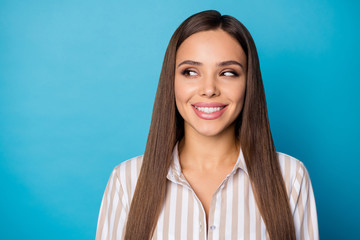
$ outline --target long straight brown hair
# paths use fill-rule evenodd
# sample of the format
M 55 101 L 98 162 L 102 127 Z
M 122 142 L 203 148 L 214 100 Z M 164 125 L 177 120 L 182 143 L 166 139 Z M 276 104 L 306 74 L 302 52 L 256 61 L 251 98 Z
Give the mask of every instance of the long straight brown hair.
M 242 47 L 247 57 L 247 74 L 246 93 L 243 109 L 236 121 L 236 128 L 235 133 L 240 140 L 240 145 L 242 149 L 258 208 L 265 223 L 270 238 L 274 240 L 288 240 L 295 239 L 294 225 L 287 194 L 270 130 L 264 90 L 256 47 L 250 34 L 243 24 L 233 17 L 226 15 L 221 16 L 219 12 L 211 10 L 198 13 L 185 20 L 178 28 L 173 35 L 166 51 L 157 90 L 149 134 L 140 173 L 131 205 L 126 227 L 125 239 L 150 239 L 155 229 L 159 215 L 165 199 L 167 183 L 167 175 L 172 159 L 172 152 L 175 145 L 184 135 L 184 121 L 178 112 L 175 104 L 174 85 L 176 52 L 183 41 L 193 34 L 202 31 L 222 29 L 236 39 Z

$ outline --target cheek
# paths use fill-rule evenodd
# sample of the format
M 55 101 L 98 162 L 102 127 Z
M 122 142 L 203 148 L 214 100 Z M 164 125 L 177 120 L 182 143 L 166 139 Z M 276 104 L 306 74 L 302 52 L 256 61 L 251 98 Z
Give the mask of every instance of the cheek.
M 231 86 L 227 86 L 226 90 L 226 94 L 233 103 L 237 103 L 241 105 L 243 104 L 245 96 L 245 81 L 238 83 Z
M 194 84 L 187 83 L 183 81 L 179 80 L 178 81 L 175 79 L 174 87 L 176 104 L 179 105 L 183 104 L 187 104 L 189 101 L 194 95 L 196 87 L 195 88 Z
M 228 91 L 228 96 L 231 100 L 234 105 L 233 112 L 236 116 L 237 117 L 241 112 L 244 106 L 245 96 L 245 86 L 243 85 L 239 86 L 233 86 L 234 88 Z
M 187 100 L 187 96 L 186 87 L 178 81 L 175 78 L 174 88 L 175 96 L 175 100 L 176 106 L 181 116 L 183 116 L 183 106 L 186 104 Z
M 174 90 L 176 103 L 177 107 L 181 102 L 181 101 L 183 98 L 183 93 L 181 84 L 177 83 L 179 82 L 175 80 L 174 86 Z
M 244 102 L 245 96 L 245 89 L 241 89 L 234 97 L 238 103 L 242 106 Z
M 244 106 L 245 96 L 245 91 L 242 91 L 242 94 L 238 95 L 237 97 L 238 97 L 237 99 L 238 107 L 240 110 L 240 111 L 242 110 Z

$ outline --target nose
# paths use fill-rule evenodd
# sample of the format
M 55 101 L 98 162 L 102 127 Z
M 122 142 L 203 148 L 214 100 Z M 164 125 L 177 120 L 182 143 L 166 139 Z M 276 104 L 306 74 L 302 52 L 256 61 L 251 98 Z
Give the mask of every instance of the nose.
M 208 97 L 209 98 L 217 96 L 220 94 L 219 87 L 218 89 L 217 84 L 216 77 L 212 77 L 208 76 L 209 77 L 204 77 L 201 82 L 200 91 L 200 95 L 204 97 Z

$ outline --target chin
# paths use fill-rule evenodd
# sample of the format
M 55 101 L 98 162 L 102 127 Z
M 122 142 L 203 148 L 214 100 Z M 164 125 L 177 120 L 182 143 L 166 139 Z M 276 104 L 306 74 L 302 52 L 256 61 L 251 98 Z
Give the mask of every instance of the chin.
M 212 128 L 210 129 L 195 129 L 200 135 L 208 137 L 213 137 L 217 136 L 221 134 L 222 131 L 223 133 L 223 129 L 218 129 Z

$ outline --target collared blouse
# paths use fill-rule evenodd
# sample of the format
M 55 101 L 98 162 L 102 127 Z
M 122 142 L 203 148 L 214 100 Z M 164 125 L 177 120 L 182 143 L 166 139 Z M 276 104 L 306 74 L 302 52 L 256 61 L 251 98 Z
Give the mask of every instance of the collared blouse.
M 176 144 L 173 153 L 173 160 L 167 176 L 167 194 L 152 239 L 187 239 L 202 240 L 209 239 L 213 240 L 218 239 L 252 239 L 256 240 L 269 239 L 266 227 L 258 209 L 250 182 L 243 154 L 241 150 L 234 168 L 226 177 L 216 190 L 212 197 L 207 224 L 205 211 L 200 201 L 182 173 L 178 153 L 178 148 Z M 96 240 L 102 240 L 123 239 L 127 217 L 142 163 L 143 156 L 138 156 L 122 163 L 113 170 L 106 188 L 101 205 L 97 228 Z M 313 190 L 308 172 L 302 162 L 286 154 L 278 153 L 278 158 L 289 199 L 294 221 L 296 235 L 296 239 L 319 239 L 317 215 Z

